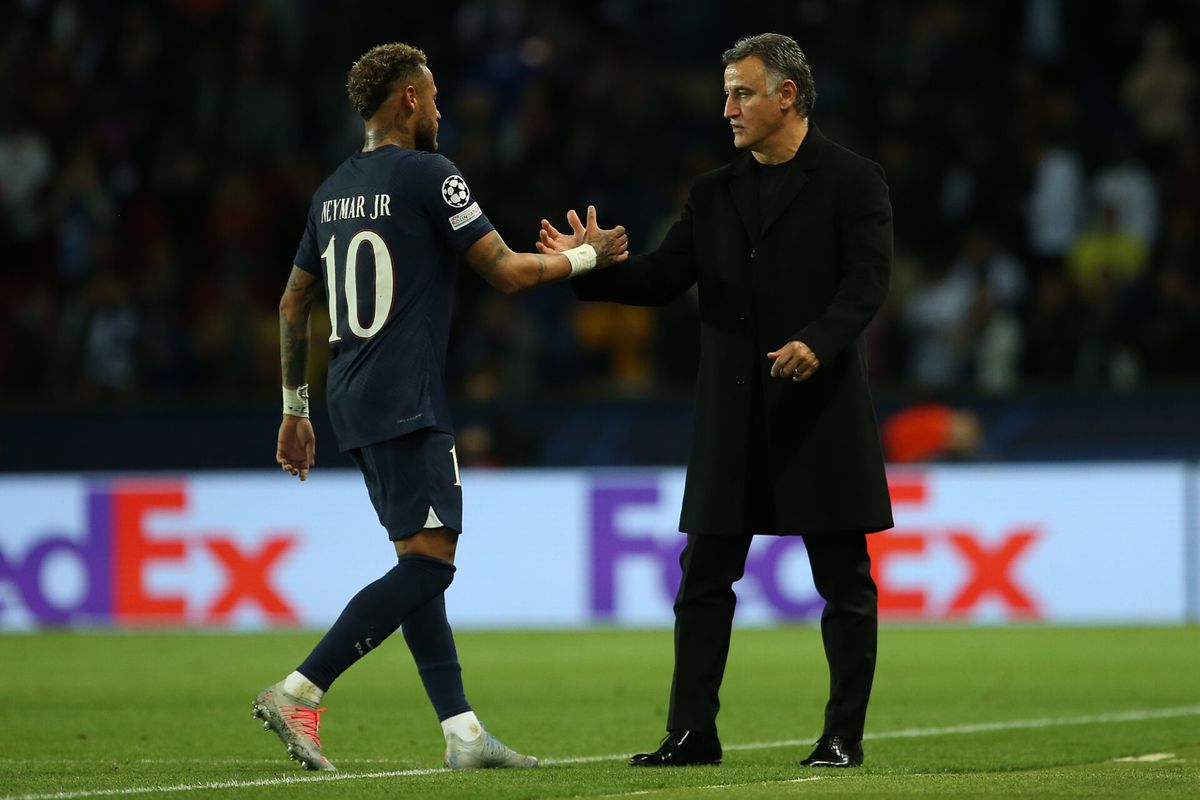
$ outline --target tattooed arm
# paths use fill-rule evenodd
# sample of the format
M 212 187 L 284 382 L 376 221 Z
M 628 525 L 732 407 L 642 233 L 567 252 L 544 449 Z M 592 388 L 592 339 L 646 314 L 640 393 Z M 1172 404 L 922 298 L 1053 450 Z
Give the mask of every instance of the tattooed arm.
M 312 305 L 322 292 L 320 278 L 294 266 L 279 306 L 280 320 L 280 344 L 283 385 L 285 389 L 298 389 L 304 385 L 309 343 L 309 321 Z M 282 469 L 305 480 L 309 469 L 315 465 L 315 437 L 309 418 L 285 413 L 278 434 L 276 460 Z
M 309 337 L 309 319 L 312 305 L 321 294 L 322 286 L 319 277 L 294 266 L 279 305 L 281 360 L 283 385 L 288 388 L 296 388 L 304 384 L 308 357 Z
M 567 256 L 557 252 L 531 253 L 516 253 L 511 251 L 497 232 L 493 231 L 482 237 L 466 251 L 466 259 L 470 266 L 494 287 L 506 293 L 513 293 L 544 283 L 557 281 L 572 276 L 572 265 Z M 582 235 L 581 242 L 592 245 L 596 255 L 596 268 L 602 268 L 626 260 L 628 256 L 628 238 L 622 225 L 608 230 L 599 228 L 594 207 L 589 207 L 587 227 L 580 224 L 578 231 Z

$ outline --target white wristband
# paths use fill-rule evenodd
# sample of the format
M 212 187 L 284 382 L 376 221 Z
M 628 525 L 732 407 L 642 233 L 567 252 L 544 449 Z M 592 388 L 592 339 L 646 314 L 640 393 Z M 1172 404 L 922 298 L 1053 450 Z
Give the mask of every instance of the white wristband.
M 595 268 L 597 259 L 595 249 L 589 244 L 585 244 L 563 251 L 562 254 L 567 257 L 571 265 L 570 277 L 574 277 L 585 273 Z
M 283 413 L 291 416 L 309 418 L 309 388 L 307 384 L 294 389 L 282 387 L 283 405 Z

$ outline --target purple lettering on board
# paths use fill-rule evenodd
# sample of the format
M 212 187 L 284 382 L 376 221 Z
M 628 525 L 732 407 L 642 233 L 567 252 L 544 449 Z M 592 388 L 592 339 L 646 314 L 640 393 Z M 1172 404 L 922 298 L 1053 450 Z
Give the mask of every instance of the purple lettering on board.
M 594 486 L 591 492 L 591 610 L 596 619 L 612 619 L 615 613 L 617 576 L 620 563 L 628 557 L 650 557 L 658 561 L 664 593 L 668 599 L 675 597 L 679 581 L 678 556 L 685 542 L 681 535 L 668 540 L 660 540 L 650 536 L 634 536 L 621 529 L 618 522 L 618 516 L 622 508 L 633 505 L 656 505 L 659 501 L 659 491 L 652 482 L 616 486 Z
M 82 541 L 54 530 L 39 537 L 22 558 L 15 554 L 0 554 L 0 583 L 11 580 L 24 605 L 40 625 L 59 625 L 75 622 L 97 623 L 110 621 L 112 598 L 110 569 L 112 532 L 111 493 L 99 486 L 92 486 L 87 493 L 87 506 L 84 523 L 85 535 Z M 78 602 L 73 605 L 57 605 L 46 590 L 44 569 L 48 560 L 55 556 L 75 558 L 83 574 L 83 583 Z

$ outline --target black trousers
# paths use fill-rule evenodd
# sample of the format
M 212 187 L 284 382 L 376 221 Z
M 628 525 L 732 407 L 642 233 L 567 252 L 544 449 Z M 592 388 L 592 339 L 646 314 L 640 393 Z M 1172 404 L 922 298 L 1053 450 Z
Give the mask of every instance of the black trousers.
M 682 578 L 675 603 L 675 664 L 667 729 L 715 732 L 719 701 L 718 695 L 726 664 L 736 600 L 732 585 L 742 577 L 752 535 L 690 535 L 681 557 Z M 871 576 L 865 533 L 804 535 L 816 588 L 826 603 L 820 623 L 830 677 L 830 693 L 826 707 L 823 733 L 854 741 L 862 740 L 868 702 L 873 681 L 877 644 L 877 591 Z

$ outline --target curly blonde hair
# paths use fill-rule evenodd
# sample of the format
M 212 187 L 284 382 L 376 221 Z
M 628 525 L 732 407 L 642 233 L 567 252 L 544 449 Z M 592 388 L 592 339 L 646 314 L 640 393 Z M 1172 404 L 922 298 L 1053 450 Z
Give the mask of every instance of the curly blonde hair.
M 364 119 L 372 117 L 392 92 L 397 81 L 402 80 L 409 81 L 422 77 L 420 68 L 426 64 L 426 55 L 422 50 L 407 44 L 397 42 L 375 46 L 364 54 L 352 65 L 347 77 L 347 90 L 350 101 Z

